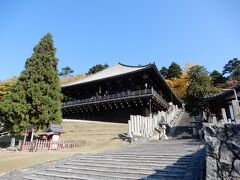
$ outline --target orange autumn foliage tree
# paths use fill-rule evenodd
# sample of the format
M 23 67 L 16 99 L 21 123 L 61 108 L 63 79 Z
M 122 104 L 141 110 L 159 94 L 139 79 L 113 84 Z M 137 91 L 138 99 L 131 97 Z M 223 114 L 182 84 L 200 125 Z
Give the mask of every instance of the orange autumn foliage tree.
M 166 81 L 173 90 L 175 93 L 179 98 L 183 98 L 186 93 L 186 92 L 188 85 L 188 75 L 187 73 L 190 67 L 191 68 L 193 65 L 191 63 L 187 63 L 189 64 L 186 64 L 184 69 L 183 69 L 180 77 L 178 78 L 166 79 Z
M 178 78 L 174 78 L 165 80 L 167 81 L 167 82 L 174 91 L 176 95 L 180 98 L 184 97 L 185 94 L 188 86 L 188 77 L 186 73 L 184 73 Z

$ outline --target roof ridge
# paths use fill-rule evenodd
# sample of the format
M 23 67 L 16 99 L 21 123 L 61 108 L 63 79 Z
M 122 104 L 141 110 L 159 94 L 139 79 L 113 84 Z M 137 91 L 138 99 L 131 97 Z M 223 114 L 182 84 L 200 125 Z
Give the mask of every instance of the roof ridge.
M 149 63 L 145 65 L 136 65 L 138 66 L 124 64 L 120 62 L 118 62 L 118 64 L 123 66 L 130 67 L 135 67 L 133 68 L 140 67 L 138 68 L 143 67 L 147 67 L 153 65 L 152 63 Z

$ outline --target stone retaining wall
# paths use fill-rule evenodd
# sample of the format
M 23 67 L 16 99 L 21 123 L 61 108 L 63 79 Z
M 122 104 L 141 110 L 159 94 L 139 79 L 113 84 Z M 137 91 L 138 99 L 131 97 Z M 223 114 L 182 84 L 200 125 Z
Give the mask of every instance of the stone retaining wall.
M 204 136 L 206 143 L 206 180 L 225 179 L 240 179 L 240 124 L 236 125 L 231 124 L 219 125 L 207 124 L 207 122 L 204 126 Z

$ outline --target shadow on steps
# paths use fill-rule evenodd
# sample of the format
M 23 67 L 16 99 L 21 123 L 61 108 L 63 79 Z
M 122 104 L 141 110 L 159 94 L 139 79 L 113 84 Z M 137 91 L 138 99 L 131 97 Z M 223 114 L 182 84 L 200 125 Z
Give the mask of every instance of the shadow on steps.
M 140 179 L 143 180 L 155 180 L 159 179 L 164 180 L 204 180 L 205 178 L 205 166 L 206 168 L 205 159 L 205 149 L 203 146 L 203 148 L 192 154 L 190 154 L 183 156 L 177 160 L 177 161 L 172 164 L 168 166 L 167 165 L 165 169 L 155 169 L 156 172 L 153 174 L 143 178 Z M 183 161 L 187 158 L 188 158 L 191 157 L 190 163 L 186 167 L 182 166 L 178 166 L 176 165 L 180 163 Z
M 192 138 L 192 127 L 186 126 L 180 126 L 176 127 L 174 134 L 173 133 L 172 138 L 177 139 L 187 139 Z

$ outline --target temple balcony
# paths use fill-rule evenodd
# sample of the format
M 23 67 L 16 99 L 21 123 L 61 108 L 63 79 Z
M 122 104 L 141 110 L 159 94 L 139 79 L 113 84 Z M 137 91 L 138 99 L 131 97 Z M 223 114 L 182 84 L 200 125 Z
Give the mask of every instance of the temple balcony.
M 62 108 L 66 108 L 80 106 L 96 104 L 101 103 L 118 101 L 136 99 L 147 98 L 155 100 L 156 102 L 166 109 L 169 107 L 168 102 L 161 97 L 163 96 L 159 95 L 153 88 L 151 89 L 146 89 L 142 90 L 132 91 L 123 92 L 115 94 L 101 96 L 97 96 L 90 98 L 78 100 L 76 100 L 65 102 L 62 103 Z

